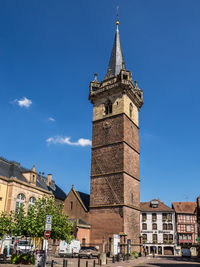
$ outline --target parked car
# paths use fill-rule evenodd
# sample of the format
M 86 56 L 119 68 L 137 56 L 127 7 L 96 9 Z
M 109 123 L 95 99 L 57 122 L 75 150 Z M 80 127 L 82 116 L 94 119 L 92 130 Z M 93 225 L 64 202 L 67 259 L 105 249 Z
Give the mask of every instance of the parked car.
M 18 242 L 16 244 L 16 249 L 17 253 L 24 253 L 33 251 L 34 249 L 29 240 L 18 240 Z
M 59 253 L 60 257 L 69 256 L 77 256 L 79 254 L 80 248 L 80 241 L 76 240 L 72 240 L 70 244 L 65 241 L 61 240 L 63 241 L 60 241 L 59 249 Z
M 90 259 L 94 257 L 97 257 L 98 258 L 100 254 L 100 252 L 94 247 L 90 246 L 88 247 L 81 247 L 81 250 L 79 252 L 79 256 L 80 258 L 85 257 L 90 258 Z

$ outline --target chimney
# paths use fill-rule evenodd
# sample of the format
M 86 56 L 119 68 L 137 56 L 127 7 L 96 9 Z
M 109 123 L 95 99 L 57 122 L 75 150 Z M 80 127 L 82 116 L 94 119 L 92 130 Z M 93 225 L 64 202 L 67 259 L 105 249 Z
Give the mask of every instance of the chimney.
M 52 174 L 48 174 L 47 182 L 48 186 L 50 186 L 52 182 Z

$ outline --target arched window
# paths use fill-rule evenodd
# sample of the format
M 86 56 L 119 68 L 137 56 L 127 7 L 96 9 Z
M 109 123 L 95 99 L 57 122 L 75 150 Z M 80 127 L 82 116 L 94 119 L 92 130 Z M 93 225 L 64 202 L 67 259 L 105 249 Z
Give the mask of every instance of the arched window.
M 132 118 L 133 108 L 132 102 L 131 104 L 130 102 L 129 109 L 130 118 Z
M 28 212 L 30 208 L 30 207 L 35 205 L 35 198 L 34 197 L 30 197 L 29 199 L 28 208 Z
M 22 193 L 18 194 L 16 202 L 16 212 L 18 212 L 20 207 L 24 205 L 25 201 L 25 197 L 24 194 L 20 194 Z
M 108 100 L 105 105 L 105 114 L 107 115 L 112 113 L 112 104 L 110 100 Z
M 35 198 L 34 197 L 30 197 L 29 202 L 28 204 L 31 205 L 35 205 Z

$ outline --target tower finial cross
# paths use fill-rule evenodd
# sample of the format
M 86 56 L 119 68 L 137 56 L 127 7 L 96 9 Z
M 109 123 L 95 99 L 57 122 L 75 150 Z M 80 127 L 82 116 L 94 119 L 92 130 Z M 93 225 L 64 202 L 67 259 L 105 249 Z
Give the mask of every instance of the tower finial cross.
M 116 11 L 117 14 L 116 15 L 116 23 L 118 26 L 119 22 L 119 6 L 117 6 L 116 9 L 117 13 Z

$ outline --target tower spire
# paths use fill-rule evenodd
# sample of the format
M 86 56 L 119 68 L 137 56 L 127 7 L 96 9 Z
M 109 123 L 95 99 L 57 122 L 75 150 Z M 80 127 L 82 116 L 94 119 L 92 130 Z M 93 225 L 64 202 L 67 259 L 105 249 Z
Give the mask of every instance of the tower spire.
M 107 72 L 108 74 L 108 72 L 113 75 L 116 76 L 120 73 L 121 69 L 123 68 L 125 64 L 124 65 L 124 60 L 122 52 L 120 38 L 118 24 L 119 26 L 119 21 L 118 8 L 120 7 L 117 7 L 117 11 L 116 26 L 115 38 L 114 41 L 111 55 Z

